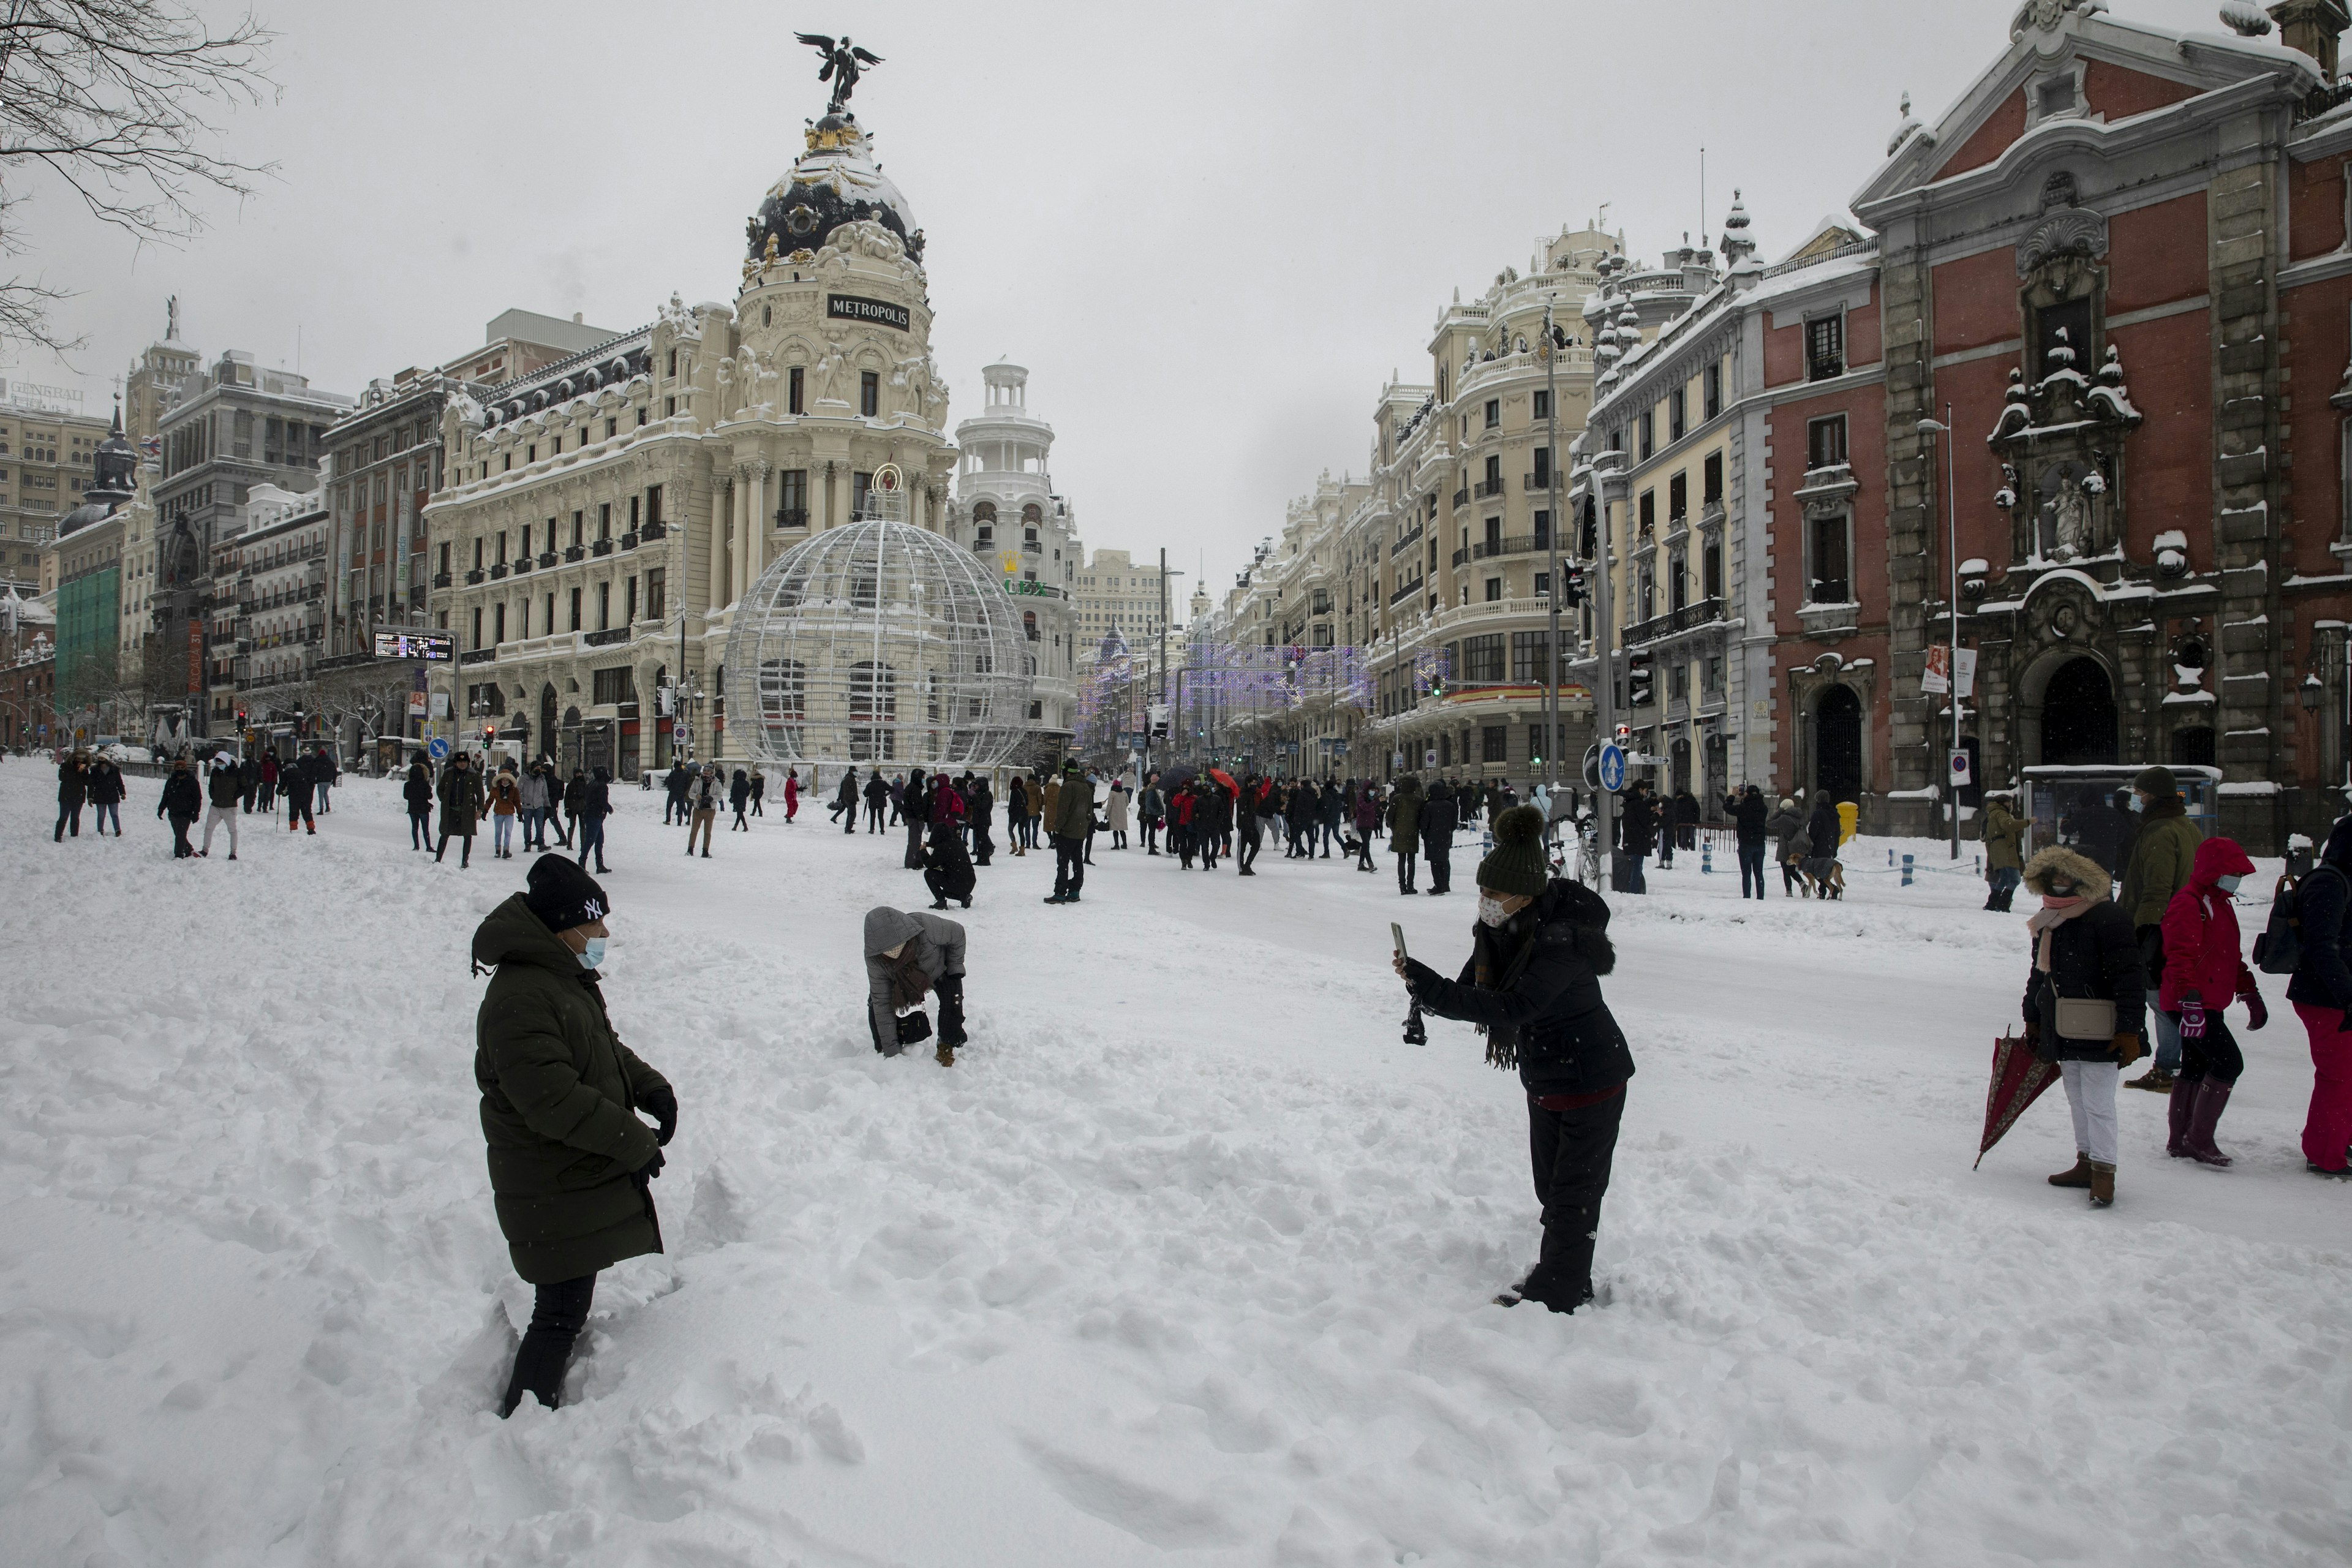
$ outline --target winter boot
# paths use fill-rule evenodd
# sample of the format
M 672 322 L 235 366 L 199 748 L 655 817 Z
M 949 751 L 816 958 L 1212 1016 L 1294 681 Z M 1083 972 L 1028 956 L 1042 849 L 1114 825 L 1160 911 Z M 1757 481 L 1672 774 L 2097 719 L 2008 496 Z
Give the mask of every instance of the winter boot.
M 1982 907 L 1985 911 L 1997 912 L 2000 907 L 2000 895 L 1998 890 L 1989 891 L 1986 902 Z
M 2110 1206 L 2114 1201 L 2116 1166 L 2111 1163 L 2091 1162 L 2090 1165 L 2091 1174 L 2088 1199 L 2091 1205 L 2100 1207 Z
M 2173 1158 L 2188 1157 L 2190 1152 L 2187 1140 L 2199 1084 L 2193 1080 L 2175 1079 L 2169 1091 L 2168 1109 L 2169 1128 L 2167 1152 Z
M 2063 1188 L 2090 1188 L 2093 1184 L 2095 1167 L 2086 1153 L 2078 1152 L 2076 1162 L 2069 1170 L 2053 1174 L 2047 1178 L 2049 1184 Z
M 2122 1087 L 2170 1094 L 2177 1080 L 2174 1074 L 2159 1067 L 2151 1066 L 2150 1069 L 2138 1079 L 2126 1080 Z
M 938 1064 L 945 1068 L 952 1068 L 955 1064 L 955 1060 L 953 1048 L 942 1043 L 935 1050 L 935 1059 Z
M 2231 1087 L 2209 1077 L 2199 1082 L 2185 1142 L 2189 1155 L 2200 1163 L 2216 1168 L 2227 1168 L 2231 1163 L 2231 1158 L 2218 1150 L 2213 1142 L 2214 1131 L 2231 1093 Z

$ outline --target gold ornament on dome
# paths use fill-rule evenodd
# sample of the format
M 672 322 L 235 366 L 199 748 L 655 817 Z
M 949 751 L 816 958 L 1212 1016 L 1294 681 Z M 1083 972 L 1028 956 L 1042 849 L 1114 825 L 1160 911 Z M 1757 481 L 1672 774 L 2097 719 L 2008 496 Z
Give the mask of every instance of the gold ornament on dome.
M 791 253 L 788 258 L 792 263 L 803 265 L 813 263 L 815 258 L 814 251 L 803 247 Z
M 764 260 L 772 264 L 779 257 L 779 246 L 776 235 L 772 232 L 767 235 L 763 254 Z
M 846 126 L 824 129 L 810 125 L 805 132 L 807 152 L 835 151 L 853 144 L 856 138 L 856 132 Z

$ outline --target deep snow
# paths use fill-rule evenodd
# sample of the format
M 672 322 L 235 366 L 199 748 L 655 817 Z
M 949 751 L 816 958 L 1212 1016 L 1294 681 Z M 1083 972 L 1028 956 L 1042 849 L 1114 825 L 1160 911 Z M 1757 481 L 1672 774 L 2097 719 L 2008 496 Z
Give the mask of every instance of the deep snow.
M 2343 1563 L 2352 1533 L 2351 1189 L 2306 1177 L 2296 1144 L 2310 1066 L 2281 984 L 2221 1132 L 2226 1173 L 2162 1159 L 2162 1101 L 2126 1093 L 2119 1204 L 2101 1214 L 2042 1182 L 2072 1148 L 2056 1089 L 1972 1173 L 1990 1040 L 2015 1014 L 2023 929 L 1922 844 L 1920 886 L 1900 889 L 1876 840 L 1852 848 L 1849 902 L 1739 904 L 1731 867 L 1652 873 L 1653 897 L 1619 900 L 1612 997 L 1638 1056 L 1599 1254 L 1611 1304 L 1570 1319 L 1485 1304 L 1533 1253 L 1521 1100 L 1465 1028 L 1433 1019 L 1427 1049 L 1402 1046 L 1386 922 L 1433 963 L 1459 962 L 1473 898 L 1399 900 L 1391 878 L 1265 854 L 1252 882 L 1100 847 L 1080 907 L 1044 908 L 1051 857 L 997 859 L 971 913 L 972 1047 L 955 1069 L 872 1055 L 861 1014 L 856 917 L 874 901 L 923 902 L 900 843 L 772 815 L 690 861 L 653 795 L 619 795 L 608 993 L 624 1036 L 677 1084 L 684 1116 L 657 1193 L 672 1252 L 607 1272 L 563 1411 L 489 1414 L 526 1302 L 494 1227 L 475 1117 L 468 936 L 529 864 L 415 855 L 390 785 L 346 784 L 316 837 L 247 830 L 243 858 L 173 864 L 150 782 L 135 781 L 125 838 L 50 844 L 47 771 L 0 764 L 0 1559 L 28 1563 Z

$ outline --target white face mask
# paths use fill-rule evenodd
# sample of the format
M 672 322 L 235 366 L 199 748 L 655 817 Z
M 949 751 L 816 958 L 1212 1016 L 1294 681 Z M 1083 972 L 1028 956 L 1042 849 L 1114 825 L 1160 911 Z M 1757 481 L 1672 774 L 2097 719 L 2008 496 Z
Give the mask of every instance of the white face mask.
M 1491 896 L 1482 894 L 1478 903 L 1478 918 L 1483 924 L 1490 928 L 1498 928 L 1510 919 L 1511 912 L 1501 900 Z
M 584 969 L 593 970 L 601 968 L 604 961 L 606 950 L 606 939 L 603 937 L 591 937 L 584 939 L 584 948 L 577 956 L 579 962 Z
M 2242 876 L 2234 874 L 2216 878 L 2216 886 L 2226 892 L 2234 894 L 2242 881 Z
M 2136 814 L 2142 813 L 2146 810 L 2147 803 L 2145 796 L 2135 794 L 2130 797 L 2129 809 Z

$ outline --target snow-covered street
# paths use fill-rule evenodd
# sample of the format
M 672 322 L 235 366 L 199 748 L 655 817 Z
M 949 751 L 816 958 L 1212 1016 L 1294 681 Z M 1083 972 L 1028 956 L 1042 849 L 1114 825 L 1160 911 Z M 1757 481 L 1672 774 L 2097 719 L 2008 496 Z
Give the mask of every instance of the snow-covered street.
M 1850 847 L 1847 902 L 1738 901 L 1736 868 L 1653 870 L 1650 899 L 1617 899 L 1611 998 L 1638 1059 L 1598 1253 L 1608 1304 L 1570 1317 L 1488 1304 L 1535 1255 L 1523 1097 L 1465 1026 L 1432 1019 L 1427 1048 L 1402 1046 L 1387 922 L 1442 969 L 1466 952 L 1475 835 L 1455 849 L 1455 897 L 1399 900 L 1392 876 L 1265 852 L 1252 882 L 1098 846 L 1080 907 L 1046 908 L 1052 857 L 997 857 L 969 914 L 972 1046 L 954 1069 L 869 1048 L 857 922 L 868 906 L 927 902 L 898 835 L 843 837 L 817 806 L 686 858 L 655 794 L 614 790 L 607 992 L 621 1035 L 676 1085 L 683 1116 L 656 1194 L 670 1250 L 605 1272 L 562 1410 L 492 1411 L 528 1302 L 494 1221 L 476 1110 L 470 934 L 530 863 L 415 854 L 394 785 L 347 783 L 312 838 L 247 816 L 242 858 L 173 863 L 151 780 L 133 780 L 124 838 L 51 843 L 52 775 L 16 759 L 0 766 L 0 928 L 14 961 L 0 985 L 0 1559 L 29 1564 L 1054 1564 L 1938 1563 L 2343 1564 L 2352 1513 L 2352 1188 L 2307 1176 L 2297 1143 L 2312 1069 L 2281 979 L 2221 1135 L 2229 1172 L 2164 1159 L 2162 1098 L 2126 1092 L 2117 1205 L 2103 1213 L 2042 1182 L 2074 1150 L 2055 1089 L 1973 1171 L 1991 1041 L 2017 1016 L 2025 916 L 1982 913 L 1983 886 L 1920 843 L 1920 885 L 1902 888 L 1879 839 Z

